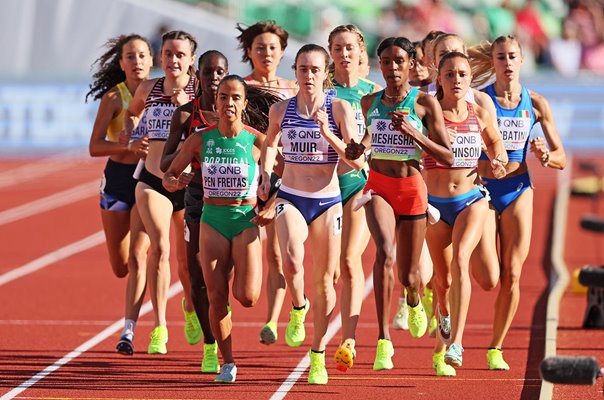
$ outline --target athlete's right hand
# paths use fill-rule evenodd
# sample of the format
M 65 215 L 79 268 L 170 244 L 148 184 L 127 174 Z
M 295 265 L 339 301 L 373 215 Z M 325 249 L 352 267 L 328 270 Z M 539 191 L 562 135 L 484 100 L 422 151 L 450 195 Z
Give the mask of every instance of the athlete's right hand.
M 122 145 L 128 145 L 129 143 L 130 137 L 131 135 L 124 129 L 123 128 L 120 132 L 118 139 L 118 143 Z
M 165 174 L 162 180 L 162 184 L 167 191 L 174 192 L 183 189 L 188 186 L 191 181 L 193 177 L 193 173 L 182 172 L 178 178 L 171 174 Z
M 257 195 L 261 200 L 266 201 L 268 200 L 270 189 L 270 177 L 267 173 L 263 173 L 261 177 L 261 181 L 259 185 L 258 186 Z
M 365 146 L 361 143 L 356 143 L 354 139 L 351 139 L 351 142 L 347 144 L 345 151 L 346 158 L 350 160 L 355 160 L 359 158 L 360 156 L 364 154 L 365 150 Z
M 146 156 L 148 154 L 149 142 L 148 138 L 149 137 L 145 136 L 141 138 L 132 142 L 131 143 L 129 147 L 130 151 L 140 157 Z

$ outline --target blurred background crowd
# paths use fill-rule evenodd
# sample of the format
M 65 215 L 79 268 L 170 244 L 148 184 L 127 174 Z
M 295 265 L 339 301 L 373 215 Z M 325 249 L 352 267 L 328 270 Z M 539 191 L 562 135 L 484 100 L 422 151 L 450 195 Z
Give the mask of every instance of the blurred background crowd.
M 405 36 L 413 41 L 420 40 L 431 30 L 439 30 L 458 34 L 471 44 L 505 35 L 512 34 L 520 39 L 525 55 L 525 70 L 540 68 L 554 68 L 566 76 L 572 76 L 582 69 L 604 74 L 604 0 L 388 0 L 307 0 L 303 2 L 296 0 L 273 1 L 269 0 L 179 0 L 186 3 L 208 8 L 234 19 L 248 23 L 266 19 L 273 19 L 279 22 L 288 32 L 302 41 L 325 44 L 329 31 L 337 25 L 352 23 L 363 29 L 371 55 L 381 39 L 391 36 Z

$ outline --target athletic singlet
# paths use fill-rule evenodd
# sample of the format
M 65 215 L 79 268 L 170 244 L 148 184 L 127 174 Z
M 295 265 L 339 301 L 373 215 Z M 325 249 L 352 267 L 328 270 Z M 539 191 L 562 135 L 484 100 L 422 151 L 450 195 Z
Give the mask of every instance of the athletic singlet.
M 321 135 L 318 123 L 311 119 L 302 118 L 296 111 L 297 103 L 297 96 L 289 99 L 286 111 L 281 124 L 282 135 L 281 140 L 283 147 L 283 155 L 285 163 L 294 164 L 325 165 L 323 164 L 335 164 L 339 161 L 339 156 L 326 139 Z M 329 122 L 329 127 L 332 133 L 341 139 L 342 137 L 339 129 L 333 117 L 332 110 L 333 97 L 327 94 L 323 106 L 328 114 Z
M 472 88 L 469 88 L 466 93 L 464 98 L 468 103 L 477 104 L 475 98 L 474 92 Z M 436 97 L 436 84 L 437 83 L 433 82 L 428 85 L 427 91 L 426 93 L 434 97 Z
M 371 158 L 376 159 L 393 160 L 397 161 L 420 160 L 423 153 L 422 149 L 416 144 L 414 140 L 398 131 L 393 129 L 391 122 L 391 117 L 387 115 L 394 111 L 401 111 L 405 114 L 407 119 L 416 129 L 425 134 L 425 130 L 421 121 L 415 112 L 415 101 L 419 92 L 417 88 L 412 88 L 404 100 L 395 106 L 384 106 L 381 101 L 385 89 L 375 94 L 374 100 L 367 112 L 367 120 L 371 141 Z
M 263 89 L 272 91 L 278 95 L 283 99 L 294 97 L 295 93 L 292 88 L 288 85 L 286 80 L 277 76 L 277 88 L 262 85 L 256 81 L 251 74 L 243 78 L 245 82 L 249 84 Z
M 133 97 L 128 88 L 125 82 L 121 82 L 116 85 L 116 87 L 119 93 L 122 105 L 120 113 L 110 121 L 106 135 L 108 141 L 113 142 L 118 142 L 120 133 L 123 128 L 124 115 Z M 146 126 L 143 118 L 140 122 L 137 128 L 132 132 L 131 139 L 135 140 L 143 137 L 146 131 Z
M 453 163 L 451 167 L 446 166 L 439 163 L 429 155 L 424 156 L 424 165 L 426 169 L 443 168 L 447 169 L 460 168 L 476 168 L 478 164 L 478 160 L 482 151 L 481 144 L 481 132 L 479 123 L 472 104 L 466 101 L 468 109 L 468 116 L 463 122 L 454 122 L 444 119 L 446 128 L 456 130 L 455 142 L 451 145 L 454 158 Z
M 200 103 L 202 98 L 195 98 L 192 102 L 192 112 L 191 114 L 189 128 L 185 135 L 185 139 L 192 135 L 192 133 L 200 132 L 211 125 L 207 121 L 203 115 Z M 201 164 L 197 160 L 193 160 L 191 164 L 193 169 L 201 169 Z
M 357 142 L 361 140 L 364 136 L 366 128 L 365 119 L 362 112 L 361 105 L 361 98 L 366 95 L 373 93 L 376 86 L 375 83 L 367 79 L 359 78 L 357 85 L 350 87 L 344 87 L 332 79 L 335 89 L 328 89 L 324 92 L 333 96 L 334 97 L 348 101 L 351 105 L 355 114 L 355 118 L 358 130 L 358 138 Z
M 247 125 L 236 137 L 230 138 L 222 136 L 216 126 L 211 126 L 202 131 L 202 177 L 204 197 L 209 198 L 223 198 L 243 200 L 256 197 L 259 173 L 259 167 L 253 156 L 253 149 L 256 138 L 260 133 Z
M 503 139 L 504 147 L 507 152 L 508 158 L 508 162 L 521 162 L 525 161 L 528 148 L 530 133 L 536 121 L 536 119 L 530 94 L 527 89 L 523 86 L 521 92 L 521 99 L 516 108 L 512 109 L 503 108 L 498 101 L 493 83 L 484 90 L 492 99 L 497 111 L 497 117 L 498 127 Z M 482 160 L 488 160 L 487 155 L 483 152 L 480 158 Z
M 165 76 L 157 80 L 147 98 L 145 104 L 145 109 L 147 120 L 147 131 L 149 140 L 167 140 L 169 133 L 171 119 L 174 111 L 178 106 L 171 102 L 171 95 L 165 95 L 163 87 Z M 192 99 L 195 92 L 195 78 L 191 76 L 184 90 Z

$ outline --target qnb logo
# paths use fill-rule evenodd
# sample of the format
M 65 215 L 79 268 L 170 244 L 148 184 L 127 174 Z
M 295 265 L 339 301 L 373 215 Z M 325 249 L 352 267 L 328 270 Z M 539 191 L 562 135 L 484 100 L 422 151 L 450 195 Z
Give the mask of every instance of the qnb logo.
M 207 170 L 210 175 L 215 175 L 217 171 L 217 167 L 216 165 L 212 165 L 208 167 Z
M 384 131 L 386 129 L 387 125 L 385 121 L 378 121 L 376 125 L 377 130 L 380 131 Z
M 153 115 L 154 117 L 158 117 L 161 116 L 161 109 L 157 108 L 156 107 L 153 111 Z
M 294 140 L 297 136 L 296 130 L 292 129 L 291 129 L 287 132 L 287 136 L 289 140 Z

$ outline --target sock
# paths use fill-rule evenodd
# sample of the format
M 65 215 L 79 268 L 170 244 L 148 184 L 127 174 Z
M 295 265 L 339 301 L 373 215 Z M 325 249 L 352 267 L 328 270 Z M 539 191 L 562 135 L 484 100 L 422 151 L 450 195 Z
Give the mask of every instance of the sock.
M 126 319 L 125 322 L 124 327 L 122 331 L 122 337 L 124 336 L 128 338 L 131 342 L 133 340 L 135 325 L 136 327 L 136 321 L 128 319 Z
M 307 300 L 306 297 L 304 297 L 305 301 L 304 305 L 303 305 L 300 307 L 293 306 L 293 309 L 296 310 L 303 310 L 305 308 Z
M 311 349 L 311 352 L 317 354 L 321 354 L 325 353 L 325 350 L 321 351 L 318 351 Z

